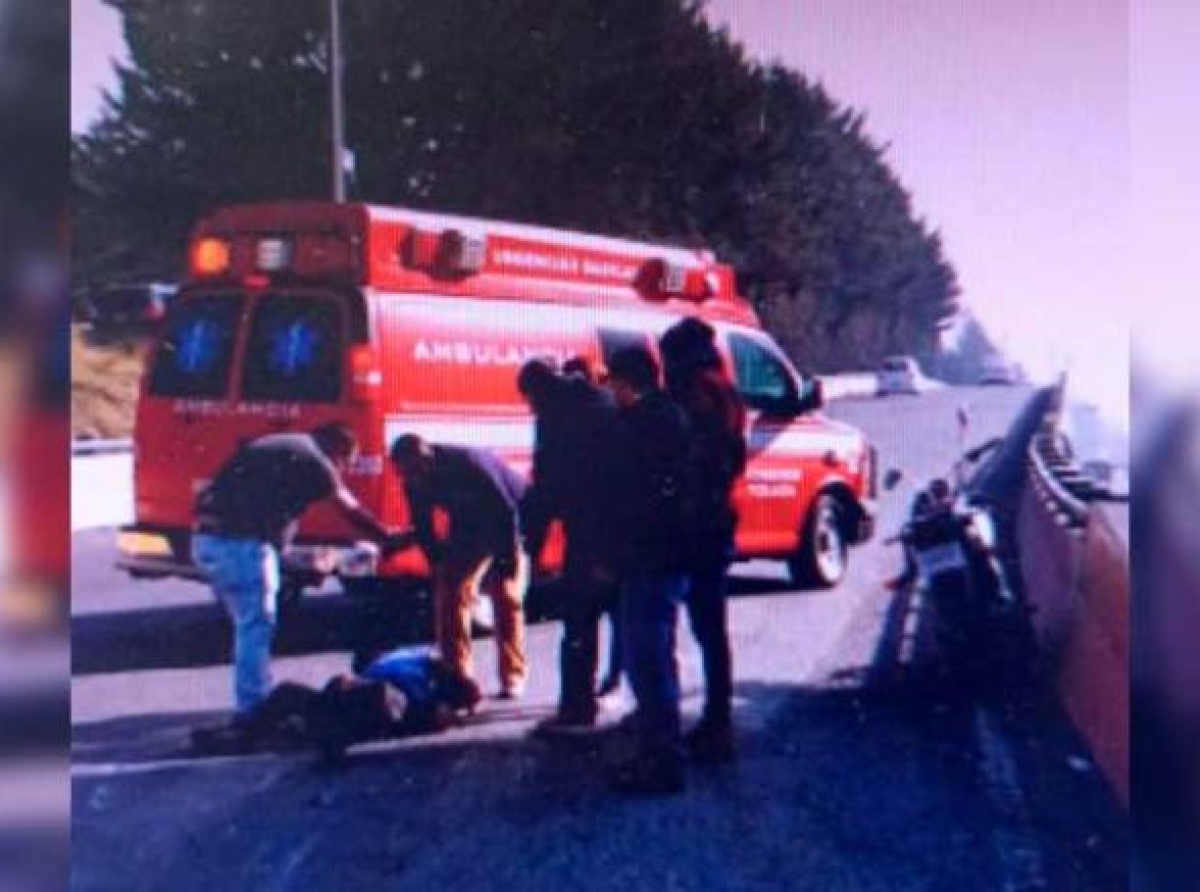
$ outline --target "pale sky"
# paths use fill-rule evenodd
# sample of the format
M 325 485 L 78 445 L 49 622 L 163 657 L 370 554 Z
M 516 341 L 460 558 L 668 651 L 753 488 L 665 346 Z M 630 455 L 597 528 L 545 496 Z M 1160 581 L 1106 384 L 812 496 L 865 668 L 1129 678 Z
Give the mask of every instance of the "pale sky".
M 866 112 L 869 133 L 888 148 L 888 158 L 913 195 L 918 211 L 943 234 L 947 253 L 959 272 L 965 300 L 1012 354 L 1043 376 L 1067 364 L 1081 390 L 1123 416 L 1128 368 L 1130 204 L 1130 23 L 1126 0 L 710 0 L 710 14 L 757 58 L 779 60 L 823 82 L 834 97 Z M 99 0 L 73 0 L 72 128 L 83 130 L 98 112 L 100 88 L 112 88 L 110 60 L 124 52 L 118 20 Z

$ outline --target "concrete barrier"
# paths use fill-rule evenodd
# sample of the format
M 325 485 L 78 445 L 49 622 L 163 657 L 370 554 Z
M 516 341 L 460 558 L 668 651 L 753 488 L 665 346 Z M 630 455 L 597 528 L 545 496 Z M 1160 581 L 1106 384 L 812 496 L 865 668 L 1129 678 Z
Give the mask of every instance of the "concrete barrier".
M 93 454 L 73 455 L 71 463 L 71 528 L 73 532 L 84 529 L 115 526 L 132 522 L 134 514 L 133 471 L 133 457 L 130 451 Z
M 846 374 L 822 375 L 818 377 L 821 382 L 825 399 L 829 401 L 856 398 L 874 398 L 877 394 L 877 376 L 872 373 L 848 373 Z

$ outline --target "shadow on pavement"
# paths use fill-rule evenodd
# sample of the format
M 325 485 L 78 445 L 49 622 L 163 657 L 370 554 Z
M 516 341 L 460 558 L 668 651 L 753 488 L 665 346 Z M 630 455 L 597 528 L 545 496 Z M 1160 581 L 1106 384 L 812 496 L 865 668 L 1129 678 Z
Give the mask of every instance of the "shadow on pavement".
M 83 675 L 165 668 L 189 668 L 223 664 L 230 660 L 231 634 L 229 623 L 217 602 L 85 614 L 72 618 L 72 674 Z M 430 642 L 433 624 L 430 600 L 424 589 L 401 594 L 367 597 L 322 594 L 310 596 L 281 612 L 273 652 L 280 657 L 322 652 L 367 650 Z M 731 581 L 731 596 L 741 598 L 791 592 L 789 582 L 765 576 L 736 576 Z M 552 589 L 532 592 L 527 604 L 527 621 L 532 624 L 558 618 Z M 798 592 L 797 597 L 817 593 Z
M 232 631 L 222 609 L 215 603 L 86 614 L 72 618 L 72 674 L 81 675 L 143 669 L 196 667 L 229 662 Z M 385 599 L 353 598 L 339 595 L 315 596 L 281 612 L 273 652 L 280 656 L 403 645 L 429 641 L 433 622 L 427 600 L 414 596 Z
M 285 877 L 294 888 L 338 889 L 372 884 L 424 888 L 451 882 L 455 888 L 745 888 L 856 889 L 1001 888 L 1008 879 L 1004 851 L 1015 829 L 987 795 L 971 734 L 970 710 L 912 681 L 885 684 L 835 683 L 828 687 L 741 683 L 737 692 L 749 712 L 765 702 L 776 705 L 773 718 L 742 733 L 739 763 L 722 768 L 694 768 L 685 795 L 651 801 L 620 799 L 608 786 L 612 765 L 630 751 L 628 741 L 616 730 L 568 741 L 547 742 L 525 736 L 526 725 L 487 738 L 462 730 L 357 750 L 342 769 L 330 770 L 305 754 L 131 766 L 124 774 L 78 774 L 75 779 L 74 841 L 78 888 L 172 884 L 173 888 L 253 887 Z M 1109 805 L 1094 778 L 1073 772 L 1057 757 L 1059 740 L 1041 732 L 1037 749 L 1017 756 L 1030 781 L 1028 819 L 1050 888 L 1102 890 L 1124 888 L 1124 848 Z M 108 757 L 171 758 L 199 716 L 143 716 L 76 728 L 77 765 Z

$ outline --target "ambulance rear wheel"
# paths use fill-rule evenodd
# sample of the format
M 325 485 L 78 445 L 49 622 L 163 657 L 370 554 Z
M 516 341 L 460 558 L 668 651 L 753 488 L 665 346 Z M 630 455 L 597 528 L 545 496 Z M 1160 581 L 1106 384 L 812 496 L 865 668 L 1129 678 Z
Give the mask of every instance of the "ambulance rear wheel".
M 792 584 L 806 588 L 832 588 L 839 584 L 846 574 L 848 560 L 848 549 L 845 534 L 845 527 L 838 502 L 832 495 L 824 494 L 818 497 L 806 521 L 798 549 L 787 561 Z

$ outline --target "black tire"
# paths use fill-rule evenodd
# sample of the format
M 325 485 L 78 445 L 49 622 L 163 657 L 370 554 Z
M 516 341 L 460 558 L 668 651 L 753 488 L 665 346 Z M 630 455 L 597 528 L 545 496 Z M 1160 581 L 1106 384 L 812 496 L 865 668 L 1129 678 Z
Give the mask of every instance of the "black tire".
M 818 496 L 806 520 L 797 551 L 788 559 L 788 567 L 792 583 L 800 587 L 826 589 L 836 587 L 845 576 L 848 565 L 848 552 L 842 508 L 835 497 L 827 493 Z

